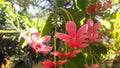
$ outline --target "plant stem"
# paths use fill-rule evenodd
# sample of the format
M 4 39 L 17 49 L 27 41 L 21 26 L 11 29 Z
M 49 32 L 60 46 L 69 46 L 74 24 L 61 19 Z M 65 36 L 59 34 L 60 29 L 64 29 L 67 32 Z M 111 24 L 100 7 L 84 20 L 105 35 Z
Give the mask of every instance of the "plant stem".
M 54 34 L 54 51 L 56 51 L 56 38 Z M 54 56 L 54 61 L 56 64 L 56 56 Z M 55 28 L 55 34 L 56 32 L 56 26 Z
M 67 45 L 64 41 L 65 45 L 65 53 L 67 53 L 67 49 L 68 51 L 67 46 Z M 67 33 L 65 28 L 65 35 Z M 66 25 L 66 22 L 65 23 Z M 66 29 L 66 26 L 65 27 Z
M 55 30 L 54 34 L 55 32 L 54 37 L 54 53 L 56 50 L 56 39 L 55 35 L 57 31 L 57 26 L 56 28 L 57 21 L 57 17 L 56 19 L 57 15 L 57 5 L 56 0 L 54 0 L 55 5 L 54 3 L 55 11 L 54 17 L 55 19 Z M 56 63 L 56 56 L 54 56 L 54 63 Z M 54 67 L 56 68 L 56 66 Z
M 0 34 L 7 33 L 19 33 L 23 31 L 24 30 L 15 31 L 17 30 L 0 30 Z

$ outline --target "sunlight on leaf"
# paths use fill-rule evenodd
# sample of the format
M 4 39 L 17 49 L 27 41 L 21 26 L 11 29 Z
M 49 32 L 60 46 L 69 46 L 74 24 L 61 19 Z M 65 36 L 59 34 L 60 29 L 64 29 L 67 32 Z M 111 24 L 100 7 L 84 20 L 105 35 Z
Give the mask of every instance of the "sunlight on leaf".
M 0 4 L 3 4 L 1 3 L 5 0 L 0 0 Z
M 108 29 L 112 28 L 111 27 L 111 25 L 109 21 L 105 20 L 103 20 L 102 25 L 103 25 Z

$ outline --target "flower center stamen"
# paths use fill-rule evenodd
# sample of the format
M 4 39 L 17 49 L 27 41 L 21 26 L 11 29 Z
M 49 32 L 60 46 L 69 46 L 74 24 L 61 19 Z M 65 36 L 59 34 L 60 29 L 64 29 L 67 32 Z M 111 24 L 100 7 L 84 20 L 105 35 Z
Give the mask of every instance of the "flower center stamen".
M 34 43 L 33 42 L 33 46 L 36 46 L 38 44 Z
M 76 41 L 76 37 L 73 37 L 72 40 L 75 41 Z

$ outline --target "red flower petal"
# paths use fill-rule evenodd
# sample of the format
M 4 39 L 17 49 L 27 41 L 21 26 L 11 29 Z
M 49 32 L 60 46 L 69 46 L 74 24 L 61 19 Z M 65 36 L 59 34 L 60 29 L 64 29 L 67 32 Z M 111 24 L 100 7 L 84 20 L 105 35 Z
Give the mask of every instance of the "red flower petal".
M 76 33 L 76 24 L 74 22 L 70 21 L 68 21 L 66 25 L 66 29 L 70 36 L 75 37 Z
M 85 32 L 87 32 L 88 25 L 86 25 L 88 24 L 81 26 L 77 32 L 77 38 L 81 37 L 80 36 L 84 35 Z
M 40 42 L 48 42 L 51 38 L 51 36 L 46 36 L 42 37 L 39 41 Z
M 103 6 L 106 8 L 110 8 L 111 7 L 112 1 L 110 0 L 106 0 L 106 5 Z
M 80 44 L 82 45 L 79 45 L 76 47 L 82 49 L 90 45 L 86 44 Z
M 34 28 L 33 28 L 30 30 L 30 34 L 32 42 L 36 43 L 38 40 L 39 36 L 39 32 Z
M 64 58 L 65 56 L 65 55 L 58 51 L 54 51 L 56 52 L 51 52 L 52 55 L 58 56 Z
M 87 19 L 88 28 L 89 26 L 90 28 L 93 27 L 93 20 L 91 19 Z
M 21 33 L 21 35 L 29 44 L 30 46 L 32 43 L 31 39 L 28 38 L 25 33 Z
M 99 32 L 97 31 L 95 32 L 94 33 L 92 37 L 93 39 L 97 39 L 99 34 Z
M 97 22 L 94 26 L 95 31 L 96 30 L 100 28 L 101 27 L 101 23 Z
M 54 61 L 49 60 L 45 60 L 47 61 L 41 62 L 45 65 L 41 68 L 51 68 L 55 66 L 56 65 L 52 62 Z
M 87 13 L 90 14 L 94 14 L 97 10 L 97 6 L 95 4 L 91 3 L 89 3 L 89 7 L 87 9 Z
M 54 62 L 50 60 L 45 60 L 47 61 L 41 62 L 45 65 L 41 68 L 52 68 L 53 67 L 62 65 L 66 63 L 67 62 L 69 61 L 67 60 L 60 60 L 55 63 Z
M 68 41 L 70 39 L 69 35 L 62 33 L 56 33 L 55 36 L 61 39 L 63 39 L 63 41 Z
M 86 64 L 84 64 L 85 68 L 91 68 Z
M 100 66 L 98 64 L 94 64 L 93 66 L 92 64 L 92 68 L 98 68 Z M 85 66 L 86 68 L 90 68 L 86 63 Z
M 52 50 L 52 47 L 50 46 L 44 46 L 44 50 L 48 51 Z
M 82 36 L 78 38 L 76 42 L 76 45 L 78 45 L 82 44 L 85 40 L 85 37 L 87 36 Z
M 58 60 L 60 61 L 56 61 L 58 62 L 54 65 L 59 66 L 64 64 L 69 61 L 67 60 Z
M 66 54 L 66 57 L 70 58 L 75 57 L 79 52 L 80 54 L 80 50 L 75 50 Z
M 51 52 L 52 55 L 58 56 L 64 58 L 71 58 L 76 56 L 76 54 L 80 53 L 80 50 L 74 50 L 76 51 L 66 53 L 64 54 L 60 53 L 59 51 Z
M 92 64 L 92 68 L 98 68 L 100 66 L 98 64 L 94 64 L 93 66 Z
M 40 45 L 39 47 L 37 44 L 36 49 L 37 51 L 44 54 L 48 54 L 48 51 L 52 50 L 52 47 L 44 45 Z
M 94 42 L 98 42 L 102 41 L 102 39 L 98 39 L 99 32 L 98 31 L 94 32 L 93 36 L 89 39 Z
M 67 43 L 69 47 L 74 48 L 76 44 L 76 42 L 72 40 L 67 41 L 65 42 Z

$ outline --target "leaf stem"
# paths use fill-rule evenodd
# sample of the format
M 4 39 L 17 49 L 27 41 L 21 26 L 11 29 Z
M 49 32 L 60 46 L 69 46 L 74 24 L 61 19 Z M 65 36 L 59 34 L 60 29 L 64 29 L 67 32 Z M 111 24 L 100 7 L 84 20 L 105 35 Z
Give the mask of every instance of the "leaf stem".
M 54 37 L 54 53 L 56 50 L 56 40 L 57 42 L 55 35 L 57 31 L 57 26 L 56 28 L 57 21 L 56 16 L 57 18 L 57 5 L 56 0 L 53 0 L 55 4 L 54 3 L 55 11 L 54 17 L 55 19 L 55 30 L 54 34 L 55 32 Z M 54 63 L 56 63 L 56 56 L 54 54 Z M 54 67 L 56 68 L 56 66 Z
M 56 51 L 56 38 L 54 34 L 54 51 Z M 54 56 L 54 61 L 56 64 L 56 56 Z M 56 26 L 55 28 L 55 34 L 56 32 Z
M 23 31 L 24 30 L 15 31 L 17 30 L 0 30 L 0 34 L 7 33 L 19 33 Z

